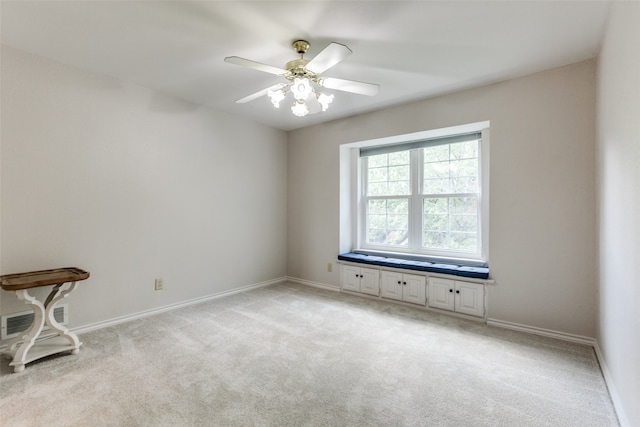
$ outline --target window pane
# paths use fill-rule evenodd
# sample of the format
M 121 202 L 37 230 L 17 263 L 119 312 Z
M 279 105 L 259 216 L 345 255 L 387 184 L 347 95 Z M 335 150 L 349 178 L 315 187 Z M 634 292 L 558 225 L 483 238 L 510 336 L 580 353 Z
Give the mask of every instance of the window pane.
M 477 159 L 467 159 L 465 160 L 452 160 L 450 163 L 451 176 L 455 177 L 460 176 L 478 176 L 478 164 Z
M 423 239 L 422 246 L 426 248 L 433 248 L 444 249 L 448 247 L 449 213 L 449 202 L 447 198 L 425 198 L 423 202 Z
M 368 185 L 368 189 L 369 195 L 373 196 L 386 195 L 387 191 L 387 182 L 382 182 L 384 183 L 369 183 Z
M 423 205 L 425 215 L 428 214 L 448 214 L 448 199 L 444 198 L 425 198 Z
M 444 194 L 467 193 L 477 193 L 479 168 L 478 164 L 478 140 L 426 148 L 423 149 L 423 194 Z
M 381 195 L 406 195 L 410 194 L 410 181 L 397 181 L 395 182 L 389 182 L 388 186 L 388 190 L 386 194 Z
M 476 252 L 478 242 L 478 210 L 477 197 L 442 197 L 438 198 L 423 198 L 423 248 L 442 249 L 448 249 L 466 252 Z
M 384 155 L 377 155 L 375 156 L 370 156 L 366 159 L 368 159 L 368 167 L 370 168 L 383 167 L 387 167 L 388 165 L 388 157 Z
M 476 233 L 456 233 L 452 232 L 450 235 L 450 249 L 461 251 L 467 251 L 472 252 L 477 250 L 477 237 Z
M 441 194 L 450 193 L 450 182 L 448 177 L 444 179 L 425 179 L 424 181 L 423 194 Z
M 469 141 L 467 142 L 455 143 L 450 145 L 451 149 L 451 159 L 472 159 L 478 157 L 478 150 L 477 152 L 478 145 L 478 141 Z
M 424 232 L 423 242 L 423 246 L 428 248 L 439 249 L 444 249 L 448 248 L 448 234 L 445 232 Z
M 450 210 L 452 214 L 467 214 L 477 215 L 477 197 L 450 197 Z
M 401 152 L 396 152 L 388 154 L 389 161 L 389 165 L 408 165 L 410 160 L 410 151 L 399 151 Z M 380 156 L 384 156 L 386 155 L 382 155 Z
M 435 215 L 425 215 L 424 230 L 429 232 L 434 231 L 447 232 L 449 228 L 449 215 Z
M 425 167 L 423 175 L 425 179 L 432 178 L 449 178 L 449 166 L 448 162 L 431 162 L 428 167 Z
M 450 161 L 451 181 L 451 193 L 474 193 L 478 191 L 478 163 L 477 159 L 473 159 L 469 160 Z
M 369 156 L 367 162 L 367 185 L 366 194 L 369 196 L 383 196 L 406 195 L 411 194 L 410 179 L 410 151 L 398 152 L 373 156 Z
M 468 176 L 466 177 L 455 177 L 451 179 L 450 184 L 450 193 L 477 193 L 478 189 L 478 182 L 476 176 Z
M 450 152 L 449 145 L 441 145 L 437 146 L 424 148 L 424 158 L 425 162 L 433 162 L 448 161 L 450 158 Z
M 408 246 L 408 223 L 409 203 L 408 199 L 380 199 L 378 200 L 369 200 L 367 207 L 367 242 L 371 244 L 384 245 L 397 245 Z
M 408 181 L 410 178 L 410 170 L 409 165 L 402 165 L 400 166 L 390 166 L 388 169 L 388 179 L 391 181 Z
M 369 183 L 387 182 L 389 178 L 388 177 L 388 167 L 378 167 L 376 168 L 369 168 L 368 173 L 368 179 Z
M 369 200 L 368 205 L 368 210 L 369 214 L 381 214 L 386 215 L 386 209 L 387 201 L 383 199 L 381 200 Z
M 477 215 L 452 215 L 451 220 L 451 230 L 461 232 L 468 232 L 477 233 Z

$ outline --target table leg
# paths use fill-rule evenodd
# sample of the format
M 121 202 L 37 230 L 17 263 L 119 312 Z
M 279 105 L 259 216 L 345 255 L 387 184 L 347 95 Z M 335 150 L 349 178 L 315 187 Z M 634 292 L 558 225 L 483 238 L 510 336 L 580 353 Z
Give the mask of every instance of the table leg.
M 77 354 L 82 344 L 76 335 L 55 320 L 54 309 L 58 302 L 67 297 L 75 288 L 77 282 L 72 282 L 67 289 L 61 290 L 62 284 L 55 285 L 43 304 L 34 297 L 29 295 L 27 289 L 16 291 L 16 297 L 32 307 L 34 314 L 34 320 L 29 329 L 7 343 L 10 352 L 15 352 L 10 366 L 14 366 L 14 372 L 22 372 L 25 368 L 25 364 L 38 358 L 64 351 L 71 351 L 71 354 Z M 41 333 L 45 324 L 58 336 L 63 338 L 62 342 L 54 342 L 52 346 L 50 340 L 46 340 L 48 347 L 43 350 L 41 342 L 35 347 L 37 339 Z M 29 351 L 33 349 L 35 354 L 28 356 Z M 66 340 L 70 344 L 62 344 Z
M 27 353 L 34 344 L 36 339 L 42 331 L 45 320 L 45 309 L 43 304 L 34 297 L 30 296 L 26 289 L 16 291 L 16 294 L 19 299 L 31 306 L 34 312 L 34 319 L 30 328 L 21 336 L 19 340 L 12 341 L 11 346 L 15 346 L 18 342 L 22 342 L 17 351 L 10 365 L 14 367 L 14 372 L 22 372 L 25 368 L 25 361 Z
M 45 302 L 45 315 L 44 319 L 46 324 L 59 335 L 67 339 L 73 348 L 70 354 L 79 354 L 79 348 L 82 344 L 79 340 L 76 334 L 72 333 L 65 327 L 57 322 L 54 317 L 54 308 L 59 301 L 67 297 L 76 287 L 76 282 L 72 282 L 70 286 L 67 289 L 60 291 L 61 285 L 56 285 L 47 298 Z

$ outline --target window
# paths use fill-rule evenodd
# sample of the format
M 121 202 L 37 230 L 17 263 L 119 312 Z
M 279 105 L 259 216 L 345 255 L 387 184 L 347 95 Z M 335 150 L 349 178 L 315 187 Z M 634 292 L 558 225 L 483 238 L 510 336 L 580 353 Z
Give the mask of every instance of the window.
M 483 260 L 482 215 L 481 132 L 470 133 L 384 146 L 364 147 L 360 149 L 361 183 L 358 221 L 360 226 L 359 247 L 364 249 L 462 259 Z

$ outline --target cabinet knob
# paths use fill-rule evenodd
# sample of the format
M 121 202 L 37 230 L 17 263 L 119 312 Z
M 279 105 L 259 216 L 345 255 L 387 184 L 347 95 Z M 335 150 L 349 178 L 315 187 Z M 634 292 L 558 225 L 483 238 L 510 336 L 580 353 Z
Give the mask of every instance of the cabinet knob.
M 450 289 L 449 292 L 452 293 L 453 291 L 453 289 Z
M 401 284 L 401 281 L 396 282 L 399 284 Z
M 403 285 L 406 285 L 406 282 L 403 282 Z
M 456 290 L 456 293 L 458 294 L 461 292 L 458 290 Z
M 360 278 L 363 278 L 365 276 L 361 275 L 360 274 Z

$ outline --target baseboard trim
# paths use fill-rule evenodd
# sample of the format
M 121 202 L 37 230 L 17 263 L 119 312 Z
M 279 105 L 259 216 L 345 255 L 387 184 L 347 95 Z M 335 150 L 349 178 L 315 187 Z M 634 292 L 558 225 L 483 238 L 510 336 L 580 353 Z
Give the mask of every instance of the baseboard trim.
M 257 283 L 197 298 L 144 311 L 86 325 L 71 329 L 75 334 L 80 334 L 104 328 L 139 319 L 174 310 L 190 306 L 199 304 L 216 299 L 251 290 L 287 281 L 287 277 L 281 277 L 276 279 Z
M 293 277 L 287 276 L 287 280 L 291 282 L 300 284 L 313 287 L 339 292 L 340 292 L 340 287 L 338 287 L 321 283 Z
M 607 366 L 604 356 L 597 340 L 595 340 L 594 348 L 596 355 L 598 361 L 611 399 L 618 418 L 619 423 L 621 427 L 632 427 L 627 417 L 618 393 L 614 384 L 613 378 Z
M 595 339 L 583 336 L 535 327 L 521 324 L 493 319 L 487 319 L 487 325 L 492 326 L 515 330 L 562 340 L 591 346 L 595 347 Z

